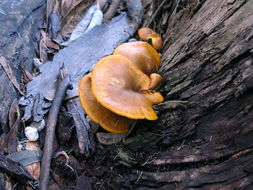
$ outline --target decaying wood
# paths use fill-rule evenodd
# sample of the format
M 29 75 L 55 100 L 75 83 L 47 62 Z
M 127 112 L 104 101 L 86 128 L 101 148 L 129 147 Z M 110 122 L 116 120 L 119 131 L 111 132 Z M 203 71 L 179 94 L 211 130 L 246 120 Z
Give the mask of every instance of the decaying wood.
M 95 145 L 93 137 L 93 133 L 88 122 L 87 121 L 85 117 L 85 113 L 81 107 L 79 98 L 75 98 L 70 100 L 67 102 L 67 107 L 68 111 L 71 115 L 73 118 L 76 129 L 76 134 L 78 141 L 79 152 L 82 154 L 85 154 L 86 156 L 90 156 L 92 152 L 96 151 L 95 150 Z
M 124 189 L 132 188 L 140 190 L 165 189 L 251 189 L 253 182 L 251 166 L 253 129 L 253 60 L 252 56 L 253 42 L 253 0 L 230 1 L 224 0 L 187 1 L 177 0 L 171 6 L 169 1 L 162 7 L 158 15 L 154 18 L 152 26 L 156 26 L 155 30 L 163 34 L 164 44 L 162 51 L 162 65 L 158 72 L 162 74 L 164 80 L 161 90 L 165 98 L 165 102 L 157 106 L 159 113 L 159 119 L 154 122 L 138 122 L 132 135 L 121 145 L 107 147 L 111 151 L 107 156 L 105 165 L 118 165 L 110 174 L 110 179 L 104 177 L 97 183 L 108 182 L 103 188 Z M 163 1 L 149 1 L 155 5 L 154 12 Z M 172 8 L 166 11 L 167 6 Z
M 191 0 L 187 1 L 183 0 L 163 1 L 144 0 L 146 9 L 143 25 L 147 24 L 163 35 L 164 45 L 161 52 L 162 58 L 162 65 L 158 72 L 165 78 L 161 89 L 166 101 L 156 107 L 159 117 L 158 121 L 138 121 L 134 130 L 124 142 L 114 145 L 104 146 L 100 144 L 92 155 L 92 159 L 82 159 L 81 163 L 86 176 L 91 177 L 92 181 L 85 177 L 78 177 L 76 187 L 92 185 L 92 189 L 134 189 L 141 190 L 162 189 L 166 190 L 171 189 L 253 189 L 252 162 L 253 152 L 252 148 L 253 128 L 253 54 L 253 0 Z M 80 113 L 75 112 L 78 123 L 79 138 L 84 139 L 88 131 L 82 131 Z M 40 93 L 37 97 L 36 110 L 43 111 L 38 106 L 43 96 Z M 79 148 L 83 150 L 89 150 L 83 140 L 79 141 Z M 73 99 L 74 103 L 68 100 L 67 107 L 69 112 L 69 106 L 77 105 L 78 99 Z M 59 65 L 66 56 L 59 59 Z M 34 106 L 28 103 L 30 111 Z M 30 116 L 35 116 L 31 112 Z
M 70 85 L 70 81 L 69 76 L 67 73 L 60 82 L 51 107 L 50 109 L 46 127 L 46 136 L 45 143 L 43 151 L 42 164 L 40 176 L 40 189 L 42 190 L 46 190 L 48 189 L 48 185 L 50 170 L 51 161 L 53 152 L 53 144 L 55 136 L 55 129 L 57 121 L 57 119 L 61 104 L 65 96 L 66 92 Z

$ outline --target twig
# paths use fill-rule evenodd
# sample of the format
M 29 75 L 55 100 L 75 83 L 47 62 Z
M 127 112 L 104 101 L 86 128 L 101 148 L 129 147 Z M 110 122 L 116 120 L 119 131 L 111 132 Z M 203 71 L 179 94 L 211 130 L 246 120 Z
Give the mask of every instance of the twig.
M 105 22 L 107 22 L 112 19 L 112 18 L 115 14 L 117 10 L 117 9 L 122 1 L 123 0 L 113 0 L 108 10 L 107 11 L 104 16 Z
M 142 170 L 136 181 L 136 183 L 137 185 L 139 181 L 142 176 L 143 172 Z
M 162 2 L 156 10 L 154 14 L 152 16 L 148 23 L 147 22 L 146 27 L 150 27 L 150 26 L 154 20 L 155 18 L 162 8 L 164 8 L 165 3 L 167 3 L 167 0 L 163 0 Z M 172 4 L 172 0 L 171 2 L 168 3 L 170 3 L 169 6 L 169 8 Z
M 70 86 L 70 80 L 68 75 L 67 75 L 63 77 L 62 81 L 59 82 L 57 91 L 51 107 L 49 113 L 49 115 L 47 123 L 46 134 L 44 150 L 43 149 L 42 167 L 40 175 L 40 190 L 47 190 L 48 183 L 49 179 L 51 160 L 53 151 L 53 145 L 55 134 L 55 129 L 57 121 L 57 119 L 61 104 L 64 98 L 65 94 L 67 90 Z

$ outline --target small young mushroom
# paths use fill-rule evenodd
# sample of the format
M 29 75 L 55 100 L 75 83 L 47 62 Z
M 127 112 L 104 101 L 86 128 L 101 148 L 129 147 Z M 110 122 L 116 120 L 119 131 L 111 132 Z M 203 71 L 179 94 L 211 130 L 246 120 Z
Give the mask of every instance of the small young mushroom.
M 133 121 L 133 120 L 116 114 L 107 109 L 100 104 L 95 98 L 92 93 L 91 86 L 91 73 L 88 73 L 90 74 L 84 76 L 80 81 L 79 86 L 79 96 L 81 104 L 81 105 L 90 118 L 99 125 L 106 130 L 113 133 L 126 133 L 129 131 L 129 127 Z
M 147 28 L 142 28 L 138 30 L 138 34 L 140 38 L 140 39 L 145 40 L 151 40 L 152 42 L 153 47 L 157 50 L 160 50 L 163 44 L 162 40 L 161 35 L 152 30 L 153 29 Z
M 162 77 L 161 75 L 156 73 L 152 73 L 150 76 L 150 84 L 148 90 L 156 90 L 161 86 L 162 82 Z
M 148 75 L 152 73 L 156 72 L 161 63 L 160 56 L 156 50 L 149 44 L 146 42 L 140 41 L 136 41 L 138 42 L 132 42 L 124 43 L 120 45 L 115 49 L 113 54 L 116 54 L 124 56 L 137 66 L 142 72 Z
M 91 82 L 92 92 L 95 97 L 100 104 L 115 113 L 132 119 L 142 119 L 155 120 L 158 118 L 152 107 L 153 104 L 157 104 L 163 101 L 163 97 L 160 93 L 156 92 L 152 92 L 148 90 L 150 86 L 150 78 L 145 74 L 134 64 L 128 59 L 120 55 L 115 54 L 102 58 L 95 66 L 92 72 L 92 78 Z

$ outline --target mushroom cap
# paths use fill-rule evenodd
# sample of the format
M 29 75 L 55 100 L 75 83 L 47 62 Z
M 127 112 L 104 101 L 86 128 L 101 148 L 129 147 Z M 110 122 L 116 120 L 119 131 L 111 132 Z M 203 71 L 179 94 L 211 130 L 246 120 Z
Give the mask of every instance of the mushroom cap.
M 148 90 L 156 90 L 161 86 L 162 82 L 162 76 L 160 74 L 156 73 L 152 73 L 150 76 L 150 85 Z
M 158 50 L 161 49 L 161 48 L 163 44 L 162 38 L 160 34 L 156 33 L 156 32 L 149 28 L 142 28 L 138 30 L 138 37 L 139 35 L 140 39 L 145 40 L 149 40 L 149 38 L 152 42 L 153 47 Z
M 117 54 L 121 55 L 125 57 L 135 64 L 141 71 L 148 75 L 154 72 L 156 72 L 161 63 L 160 56 L 156 50 L 149 44 L 146 42 L 140 41 L 136 41 L 138 42 L 132 42 L 124 43 L 120 45 L 115 49 L 113 54 Z
M 80 80 L 79 87 L 78 92 L 79 90 L 79 96 L 81 104 L 81 105 L 85 111 L 91 119 L 92 120 L 106 130 L 113 133 L 127 133 L 129 130 L 129 126 L 132 124 L 133 120 L 116 114 L 107 109 L 100 104 L 93 95 L 92 93 L 91 86 L 91 74 L 89 73 L 90 74 L 86 75 Z
M 132 119 L 141 119 L 156 120 L 157 116 L 152 107 L 152 105 L 162 102 L 163 98 L 161 94 L 157 92 L 147 92 L 150 84 L 150 78 L 140 70 L 128 59 L 120 55 L 111 55 L 103 58 L 96 64 L 92 72 L 92 90 L 93 94 L 99 102 L 105 107 L 115 113 Z

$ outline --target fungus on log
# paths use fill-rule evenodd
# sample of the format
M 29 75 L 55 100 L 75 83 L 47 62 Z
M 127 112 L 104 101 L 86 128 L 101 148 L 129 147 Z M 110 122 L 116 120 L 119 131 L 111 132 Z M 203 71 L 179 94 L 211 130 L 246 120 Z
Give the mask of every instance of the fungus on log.
M 139 41 L 135 42 L 132 42 L 124 43 L 120 45 L 115 49 L 113 54 L 116 54 L 121 55 L 128 59 L 133 63 L 144 73 L 148 75 L 149 75 L 154 72 L 156 72 L 161 63 L 160 56 L 156 50 L 149 44 L 146 42 Z
M 100 179 L 97 184 L 108 181 L 102 188 L 126 189 L 131 188 L 137 190 L 151 190 L 158 189 L 169 190 L 196 189 L 200 190 L 213 189 L 253 189 L 252 159 L 253 153 L 253 98 L 253 11 L 253 0 L 208 0 L 200 1 L 196 0 L 190 1 L 180 0 L 174 1 L 158 0 L 156 1 L 146 1 L 147 13 L 143 22 L 145 26 L 151 26 L 163 34 L 164 40 L 162 55 L 162 65 L 158 72 L 163 76 L 163 84 L 161 88 L 166 101 L 159 105 L 159 119 L 154 122 L 139 121 L 136 126 L 136 133 L 132 134 L 122 146 L 111 146 L 111 152 L 107 151 L 104 166 L 111 164 L 115 167 L 108 177 L 104 175 Z
M 138 37 L 139 35 L 140 39 L 145 40 L 150 40 L 152 41 L 152 45 L 156 50 L 160 50 L 163 44 L 162 40 L 161 35 L 152 30 L 153 29 L 147 28 L 142 28 L 138 30 Z
M 96 98 L 103 106 L 117 114 L 133 119 L 142 119 L 155 120 L 158 118 L 152 107 L 153 104 L 157 104 L 163 101 L 162 95 L 158 92 L 152 92 L 148 91 L 150 84 L 150 78 L 140 70 L 138 69 L 136 65 L 126 58 L 120 55 L 111 55 L 103 58 L 96 64 L 92 72 L 92 93 Z
M 96 99 L 92 93 L 91 86 L 91 73 L 90 73 L 86 75 L 80 80 L 79 87 L 79 95 L 81 104 L 83 108 L 89 117 L 103 128 L 108 131 L 114 133 L 126 133 L 129 131 L 129 127 L 133 121 L 133 120 L 116 114 L 101 105 Z
M 152 73 L 150 76 L 150 84 L 148 90 L 156 90 L 161 86 L 162 82 L 162 76 L 160 74 L 156 73 Z

